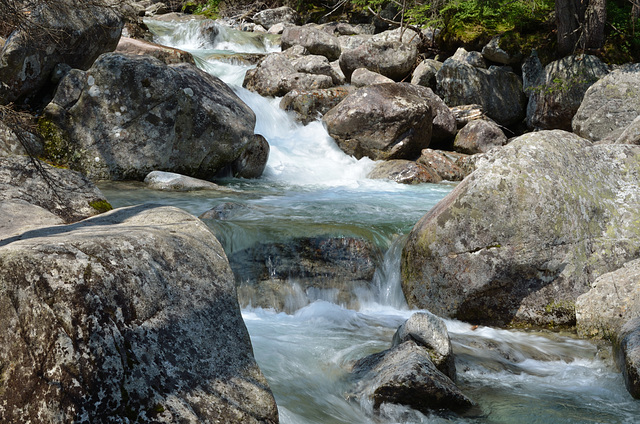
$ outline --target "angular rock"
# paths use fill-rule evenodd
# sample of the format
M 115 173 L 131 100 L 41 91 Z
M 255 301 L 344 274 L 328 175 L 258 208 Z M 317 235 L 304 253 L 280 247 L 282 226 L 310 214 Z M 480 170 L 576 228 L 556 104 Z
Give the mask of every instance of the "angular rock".
M 625 66 L 608 74 L 597 81 L 587 89 L 583 99 L 572 121 L 573 132 L 592 141 L 598 141 L 608 137 L 615 138 L 620 135 L 629 124 L 640 115 L 640 64 L 634 64 Z
M 352 306 L 357 304 L 357 291 L 370 286 L 381 252 L 372 243 L 362 238 L 321 236 L 295 239 L 280 243 L 263 243 L 229 254 L 229 260 L 238 285 L 239 299 L 242 306 L 273 308 L 290 313 L 312 301 L 321 299 Z M 291 294 L 293 284 L 297 285 L 302 299 L 297 305 L 288 304 L 286 296 Z
M 178 49 L 157 44 L 142 40 L 125 37 L 121 37 L 115 51 L 119 53 L 142 55 L 147 55 L 155 57 L 168 65 L 170 64 L 187 63 L 195 66 L 195 62 L 191 53 Z
M 431 362 L 443 373 L 455 383 L 456 375 L 455 361 L 449 336 L 445 323 L 438 317 L 428 312 L 418 312 L 414 314 L 398 328 L 392 339 L 392 348 L 401 344 L 407 341 L 413 341 L 419 346 L 424 347 L 427 351 Z
M 462 128 L 470 122 L 474 120 L 479 119 L 487 118 L 486 114 L 485 114 L 481 105 L 473 104 L 469 105 L 454 106 L 449 109 L 454 116 L 456 121 L 456 125 L 458 129 Z
M 12 113 L 7 111 L 4 116 L 5 121 L 0 119 L 0 156 L 15 155 L 29 155 L 37 157 L 42 155 L 43 151 L 43 147 L 42 140 L 35 133 L 35 118 L 26 114 L 20 114 Z M 4 113 L 0 108 L 0 114 Z
M 440 316 L 455 318 L 468 322 L 494 324 L 575 325 L 575 300 L 588 290 L 598 276 L 621 267 L 627 261 L 640 257 L 640 230 L 637 225 L 640 195 L 636 174 L 640 171 L 640 151 L 633 146 L 615 145 L 592 145 L 589 141 L 562 131 L 544 131 L 523 135 L 483 160 L 475 171 L 416 224 L 410 234 L 402 256 L 402 287 L 410 306 L 428 310 Z
M 295 112 L 298 120 L 305 124 L 307 124 L 320 118 L 328 111 L 338 104 L 352 92 L 354 91 L 350 86 L 344 87 L 337 87 L 319 90 L 304 91 L 295 89 L 287 93 L 282 99 L 279 104 L 282 109 Z
M 469 174 L 463 168 L 459 167 L 456 163 L 459 158 L 451 158 L 448 156 L 452 156 L 452 152 L 446 152 L 435 150 L 429 148 L 422 150 L 421 155 L 416 162 L 432 169 L 442 180 L 453 181 L 461 181 Z
M 45 140 L 45 149 L 50 160 L 70 166 L 93 179 L 129 180 L 142 180 L 151 170 L 163 170 L 209 180 L 230 169 L 237 176 L 254 176 L 266 163 L 265 155 L 261 154 L 262 163 L 250 163 L 244 155 L 249 151 L 263 152 L 265 142 L 262 136 L 254 135 L 255 115 L 228 86 L 218 79 L 188 64 L 166 65 L 155 58 L 112 53 L 101 56 L 87 72 L 71 72 L 62 81 L 53 100 L 47 107 L 39 125 Z
M 583 337 L 590 337 L 614 340 L 622 327 L 627 321 L 640 315 L 640 260 L 632 260 L 619 269 L 602 275 L 595 280 L 591 289 L 576 300 L 576 317 L 578 334 Z
M 440 97 L 438 96 L 429 88 L 406 83 L 399 83 L 402 87 L 417 94 L 428 102 L 432 112 L 433 121 L 432 122 L 433 126 L 431 146 L 439 148 L 442 148 L 451 146 L 457 130 L 455 116 Z
M 30 21 L 28 28 L 15 31 L 7 41 L 0 54 L 0 104 L 24 100 L 34 94 L 48 83 L 51 72 L 58 63 L 65 63 L 74 68 L 87 69 L 101 53 L 114 50 L 119 40 L 124 21 L 117 9 L 100 0 L 88 2 L 77 0 L 61 0 L 56 2 L 36 3 L 29 15 Z
M 538 130 L 549 129 L 560 129 L 571 131 L 572 127 L 572 119 L 578 110 L 588 88 L 609 72 L 606 64 L 596 57 L 589 55 L 569 56 L 553 62 L 546 66 L 531 90 L 527 107 L 527 127 Z
M 415 69 L 412 74 L 411 84 L 419 85 L 433 89 L 436 89 L 436 73 L 440 70 L 442 66 L 442 62 L 432 59 L 426 59 L 419 64 Z
M 621 370 L 625 385 L 630 394 L 636 399 L 640 399 L 640 316 L 628 321 L 622 328 L 618 336 L 617 342 L 614 345 L 615 356 L 616 362 Z
M 432 117 L 429 102 L 418 95 L 410 84 L 404 84 L 382 84 L 363 87 L 348 96 L 340 103 L 324 115 L 323 119 L 329 133 L 336 141 L 340 148 L 348 154 L 360 158 L 365 156 L 375 159 L 412 159 L 418 156 L 421 150 L 429 145 L 432 129 Z
M 332 62 L 340 57 L 341 50 L 337 38 L 318 28 L 311 25 L 300 27 L 287 27 L 283 32 L 281 42 L 282 50 L 285 50 L 295 45 L 299 45 L 305 47 L 311 54 L 325 56 Z
M 478 119 L 470 122 L 461 129 L 456 136 L 454 143 L 454 150 L 461 153 L 468 154 L 485 153 L 494 148 L 504 146 L 507 142 L 507 138 L 501 128 L 492 121 L 484 119 Z
M 374 409 L 378 409 L 382 403 L 389 403 L 405 405 L 425 413 L 435 410 L 446 409 L 456 411 L 464 411 L 475 406 L 474 402 L 462 393 L 453 382 L 433 365 L 424 349 L 418 346 L 412 341 L 407 341 L 390 349 L 364 358 L 356 362 L 352 370 L 352 377 L 356 382 L 354 397 L 360 398 L 369 398 L 373 400 Z
M 97 187 L 84 176 L 71 170 L 53 167 L 37 159 L 23 156 L 0 157 L 0 201 L 23 201 L 47 210 L 67 223 L 75 222 L 111 209 L 111 206 Z
M 437 85 L 437 92 L 448 106 L 456 106 L 474 104 L 480 105 L 488 117 L 502 125 L 507 126 L 521 122 L 525 116 L 526 98 L 522 89 L 522 82 L 520 77 L 505 67 L 492 66 L 487 69 L 477 68 L 467 63 L 448 58 L 436 75 Z
M 327 58 L 323 56 L 313 55 L 306 55 L 292 60 L 292 65 L 296 71 L 308 74 L 325 75 L 330 77 L 334 85 L 338 85 L 344 82 L 344 77 L 336 72 Z
M 364 68 L 378 73 L 395 81 L 400 81 L 408 75 L 415 64 L 418 52 L 415 45 L 402 43 L 398 41 L 392 41 L 376 42 L 370 40 L 353 49 L 344 51 L 340 56 L 339 60 L 340 66 L 347 80 L 350 81 L 353 72 L 359 68 Z
M 274 398 L 254 359 L 250 339 L 238 307 L 232 273 L 221 246 L 202 222 L 183 211 L 169 207 L 149 209 L 140 206 L 115 211 L 68 226 L 49 227 L 24 234 L 19 240 L 0 246 L 0 322 L 4 330 L 0 335 L 0 361 L 3 365 L 0 395 L 0 418 L 3 422 L 75 422 L 81 417 L 88 422 L 128 423 L 132 421 L 165 423 L 206 421 L 254 423 L 277 423 L 278 415 Z
M 371 179 L 387 179 L 399 183 L 406 184 L 437 183 L 442 180 L 438 174 L 427 166 L 412 161 L 395 159 L 397 160 L 393 160 L 383 161 L 376 164 L 374 169 L 366 176 Z
M 485 59 L 490 61 L 495 62 L 506 65 L 517 64 L 522 60 L 522 52 L 517 52 L 513 54 L 506 51 L 500 47 L 500 36 L 496 36 L 486 45 L 482 48 L 482 55 Z
M 379 84 L 384 83 L 393 83 L 393 80 L 380 74 L 376 72 L 373 72 L 365 68 L 359 68 L 352 72 L 351 81 L 351 85 L 357 87 L 361 87 L 369 85 Z
M 529 97 L 531 93 L 536 86 L 538 80 L 542 74 L 544 69 L 540 60 L 535 50 L 533 50 L 530 56 L 525 59 L 522 64 L 522 68 L 523 90 L 526 96 Z
M 261 25 L 267 29 L 271 29 L 275 25 L 280 23 L 285 24 L 285 23 L 294 25 L 299 23 L 300 17 L 298 13 L 293 9 L 286 6 L 272 9 L 265 9 L 253 15 L 252 19 L 257 23 Z
M 459 47 L 451 58 L 453 60 L 468 64 L 476 68 L 486 69 L 487 65 L 482 54 L 476 51 L 468 51 L 462 47 Z
M 640 114 L 622 131 L 618 137 L 613 140 L 613 143 L 618 144 L 625 144 L 640 145 Z M 605 137 L 602 141 L 605 142 L 610 141 L 617 133 L 616 131 L 615 133 Z

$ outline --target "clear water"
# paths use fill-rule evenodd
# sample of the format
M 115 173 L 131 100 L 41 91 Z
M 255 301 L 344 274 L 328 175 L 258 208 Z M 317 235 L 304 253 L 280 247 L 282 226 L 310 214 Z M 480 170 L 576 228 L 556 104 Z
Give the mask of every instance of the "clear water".
M 470 397 L 480 404 L 483 414 L 479 417 L 465 417 L 443 414 L 424 415 L 405 407 L 385 405 L 375 413 L 370 403 L 347 400 L 345 395 L 350 391 L 347 375 L 350 363 L 364 356 L 388 348 L 396 328 L 415 311 L 408 310 L 399 286 L 399 260 L 403 239 L 414 223 L 453 188 L 452 184 L 408 186 L 365 178 L 373 162 L 349 157 L 340 152 L 319 121 L 302 127 L 277 107 L 278 99 L 264 99 L 239 87 L 247 67 L 217 63 L 208 59 L 211 46 L 203 44 L 189 24 L 164 23 L 159 27 L 151 25 L 162 43 L 189 50 L 198 55 L 203 68 L 221 77 L 253 108 L 258 118 L 256 132 L 263 134 L 272 146 L 265 176 L 257 180 L 228 180 L 221 182 L 236 192 L 169 193 L 148 190 L 138 183 L 105 183 L 100 187 L 115 207 L 147 202 L 174 205 L 198 215 L 221 203 L 234 202 L 244 206 L 238 214 L 225 221 L 205 220 L 230 253 L 259 242 L 320 234 L 351 235 L 368 238 L 387 250 L 383 263 L 377 271 L 372 290 L 362 293 L 358 311 L 325 301 L 312 302 L 291 314 L 261 309 L 244 309 L 243 316 L 250 333 L 256 358 L 275 395 L 282 423 L 633 423 L 640 422 L 640 402 L 634 401 L 626 391 L 620 375 L 613 366 L 608 349 L 598 349 L 592 342 L 576 339 L 572 335 L 501 330 L 485 327 L 476 328 L 458 321 L 447 321 L 457 361 L 458 385 Z M 245 51 L 255 48 L 255 41 L 246 45 L 246 36 L 229 30 L 224 41 L 226 50 Z

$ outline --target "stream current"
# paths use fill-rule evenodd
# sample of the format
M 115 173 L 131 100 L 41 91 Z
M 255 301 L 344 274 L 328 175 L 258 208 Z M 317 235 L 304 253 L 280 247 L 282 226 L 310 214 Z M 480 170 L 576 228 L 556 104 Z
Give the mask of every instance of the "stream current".
M 400 288 L 400 254 L 404 237 L 415 223 L 455 186 L 449 183 L 410 186 L 365 178 L 374 163 L 367 159 L 357 160 L 344 154 L 327 133 L 320 120 L 304 126 L 278 107 L 279 99 L 267 99 L 240 87 L 249 65 L 221 60 L 235 52 L 256 53 L 279 51 L 279 45 L 270 39 L 221 27 L 215 41 L 200 39 L 197 21 L 167 22 L 147 20 L 156 42 L 192 52 L 201 68 L 223 79 L 253 109 L 257 117 L 255 132 L 263 135 L 272 147 L 264 176 L 255 180 L 227 179 L 221 182 L 235 192 L 160 192 L 146 189 L 141 183 L 100 183 L 100 188 L 114 207 L 146 203 L 178 206 L 197 216 L 227 201 L 246 206 L 241 213 L 223 221 L 204 220 L 220 240 L 228 254 L 254 244 L 317 235 L 366 237 L 387 252 L 370 289 L 360 295 L 357 311 L 335 303 L 329 294 L 317 293 L 289 300 L 291 313 L 248 307 L 241 312 L 251 336 L 255 357 L 273 391 L 283 424 L 329 423 L 640 423 L 640 401 L 634 401 L 625 389 L 622 379 L 614 366 L 608 348 L 598 348 L 590 341 L 580 340 L 569 334 L 515 331 L 472 326 L 462 322 L 445 320 L 455 352 L 459 388 L 481 406 L 482 417 L 467 417 L 445 414 L 425 415 L 406 407 L 386 405 L 374 413 L 371 403 L 345 399 L 350 388 L 347 378 L 349 363 L 367 355 L 389 348 L 395 329 L 415 311 L 408 309 Z

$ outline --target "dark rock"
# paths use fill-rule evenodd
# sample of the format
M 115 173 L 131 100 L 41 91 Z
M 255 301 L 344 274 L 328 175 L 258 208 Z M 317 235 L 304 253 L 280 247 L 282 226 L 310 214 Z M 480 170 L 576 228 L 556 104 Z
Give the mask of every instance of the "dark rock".
M 468 154 L 484 153 L 496 147 L 501 147 L 507 143 L 507 138 L 501 128 L 491 120 L 479 119 L 471 121 L 460 130 L 456 136 L 454 143 L 454 150 L 461 153 Z
M 298 120 L 306 124 L 321 118 L 327 112 L 338 104 L 352 92 L 354 91 L 351 87 L 345 86 L 318 90 L 304 91 L 295 89 L 287 93 L 280 102 L 280 108 L 286 110 L 295 112 Z
M 449 181 L 461 181 L 471 172 L 465 172 L 464 168 L 459 167 L 456 162 L 460 159 L 460 157 L 456 157 L 450 152 L 446 152 L 430 149 L 422 149 L 420 158 L 418 158 L 417 163 L 428 167 L 434 171 L 441 179 Z
M 616 362 L 621 370 L 624 381 L 628 391 L 635 399 L 640 399 L 640 316 L 628 321 L 622 328 L 618 336 L 618 339 L 614 346 Z

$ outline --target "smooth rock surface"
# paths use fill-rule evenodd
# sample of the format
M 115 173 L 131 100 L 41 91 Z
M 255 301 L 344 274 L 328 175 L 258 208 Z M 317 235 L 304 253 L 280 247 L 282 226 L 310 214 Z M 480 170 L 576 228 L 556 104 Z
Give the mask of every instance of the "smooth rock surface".
M 340 66 L 347 80 L 351 81 L 352 73 L 359 68 L 365 68 L 371 71 L 376 72 L 395 81 L 399 81 L 409 75 L 416 61 L 418 52 L 415 45 L 402 43 L 398 41 L 387 41 L 377 42 L 370 40 L 353 49 L 343 51 L 339 59 Z
M 371 71 L 365 68 L 359 68 L 354 70 L 351 77 L 351 85 L 357 87 L 361 87 L 369 85 L 385 83 L 393 83 L 393 80 L 380 74 L 376 72 Z
M 192 191 L 205 190 L 228 191 L 232 191 L 232 190 L 218 185 L 212 182 L 207 181 L 194 178 L 175 173 L 159 171 L 152 171 L 145 177 L 144 181 L 150 189 L 169 191 Z
M 340 57 L 341 49 L 336 37 L 312 25 L 306 25 L 302 27 L 288 27 L 283 30 L 281 42 L 282 50 L 285 50 L 295 45 L 299 45 L 306 48 L 311 54 L 325 56 L 332 62 Z
M 507 138 L 501 128 L 492 121 L 484 119 L 472 120 L 462 128 L 455 137 L 454 146 L 454 150 L 460 153 L 468 154 L 485 153 L 496 147 L 501 147 L 507 143 Z
M 427 166 L 408 160 L 395 159 L 384 161 L 377 163 L 367 176 L 367 178 L 374 179 L 385 179 L 404 184 L 437 183 L 443 180 L 438 174 Z
M 587 140 L 563 131 L 544 131 L 523 135 L 483 160 L 476 170 L 415 225 L 402 254 L 402 287 L 410 307 L 424 308 L 438 315 L 475 323 L 495 324 L 575 325 L 575 300 L 588 290 L 598 276 L 617 269 L 630 260 L 640 257 L 640 228 L 637 224 L 640 207 L 640 189 L 636 180 L 640 167 L 640 149 L 634 146 L 612 145 L 593 145 Z
M 0 243 L 0 321 L 4 330 L 0 334 L 0 360 L 3 365 L 3 377 L 0 383 L 0 421 L 5 422 L 28 422 L 66 423 L 75 421 L 125 423 L 132 421 L 166 423 L 234 422 L 243 423 L 277 423 L 278 415 L 274 398 L 254 359 L 250 339 L 239 310 L 232 273 L 221 246 L 202 222 L 183 211 L 170 207 L 147 209 L 141 206 L 118 210 L 68 226 L 50 227 L 31 232 L 8 244 Z
M 121 37 L 115 51 L 121 53 L 153 56 L 167 64 L 188 63 L 195 66 L 196 65 L 192 54 L 183 50 L 178 49 L 157 44 L 142 40 L 125 37 Z

